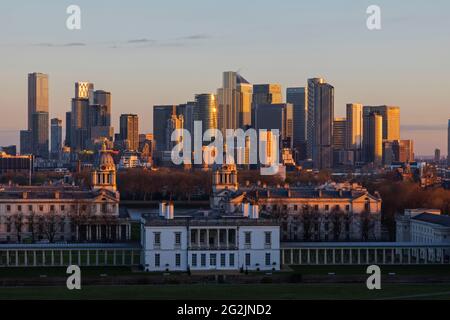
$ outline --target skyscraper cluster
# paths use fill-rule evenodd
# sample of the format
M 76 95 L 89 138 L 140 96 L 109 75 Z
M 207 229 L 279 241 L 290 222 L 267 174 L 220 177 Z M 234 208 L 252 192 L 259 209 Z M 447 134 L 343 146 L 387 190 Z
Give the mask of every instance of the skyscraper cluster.
M 193 133 L 193 121 L 202 121 L 203 133 L 208 129 L 217 128 L 224 134 L 226 129 L 279 129 L 281 136 L 280 153 L 285 149 L 289 149 L 297 163 L 310 162 L 315 169 L 327 169 L 342 166 L 352 166 L 360 164 L 371 164 L 376 167 L 393 163 L 414 161 L 414 149 L 412 140 L 400 140 L 400 108 L 395 106 L 365 106 L 355 103 L 347 104 L 345 117 L 336 117 L 334 109 L 334 87 L 322 78 L 309 78 L 305 87 L 300 86 L 287 88 L 285 101 L 283 100 L 282 89 L 279 84 L 252 84 L 236 72 L 229 71 L 223 73 L 222 86 L 216 93 L 199 94 L 195 96 L 195 101 L 179 105 L 154 106 L 154 134 L 158 151 L 163 152 L 170 151 L 169 136 L 167 132 L 173 116 L 183 116 L 184 122 L 183 127 Z

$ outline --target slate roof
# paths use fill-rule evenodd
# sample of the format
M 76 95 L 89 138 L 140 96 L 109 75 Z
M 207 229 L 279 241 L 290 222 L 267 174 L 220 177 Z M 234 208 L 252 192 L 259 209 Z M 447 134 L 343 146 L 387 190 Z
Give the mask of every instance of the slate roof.
M 450 216 L 443 215 L 439 215 L 427 213 L 423 213 L 413 217 L 412 219 L 421 221 L 423 222 L 435 224 L 446 227 L 450 227 Z

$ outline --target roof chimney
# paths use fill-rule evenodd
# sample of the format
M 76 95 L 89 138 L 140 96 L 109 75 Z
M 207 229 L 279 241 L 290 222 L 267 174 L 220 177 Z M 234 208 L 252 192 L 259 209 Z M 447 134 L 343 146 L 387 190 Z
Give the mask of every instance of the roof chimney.
M 169 202 L 171 203 L 167 204 L 166 209 L 166 218 L 167 220 L 171 220 L 174 219 L 174 206 L 173 202 Z
M 256 204 L 251 207 L 252 211 L 251 212 L 251 218 L 254 219 L 259 219 L 259 205 Z
M 166 212 L 166 204 L 165 202 L 161 202 L 160 204 L 159 202 L 159 215 L 160 217 L 164 217 Z

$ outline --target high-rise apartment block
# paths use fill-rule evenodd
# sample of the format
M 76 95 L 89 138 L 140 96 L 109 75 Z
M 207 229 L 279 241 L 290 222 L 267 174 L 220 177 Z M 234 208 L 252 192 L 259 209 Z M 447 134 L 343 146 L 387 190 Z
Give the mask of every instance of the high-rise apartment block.
M 319 83 L 314 90 L 314 101 L 313 105 L 314 109 L 313 144 L 313 164 L 316 169 L 328 169 L 333 167 L 333 138 L 334 104 L 334 87 L 326 83 Z
M 306 137 L 307 133 L 307 111 L 308 107 L 307 92 L 307 88 L 303 87 L 296 87 L 292 88 L 287 88 L 286 95 L 286 102 L 293 105 L 294 130 L 293 143 L 294 148 L 297 154 L 297 160 L 305 160 L 307 157 L 307 144 L 306 146 L 307 141 Z
M 62 120 L 61 120 L 57 118 L 53 118 L 52 120 L 51 118 L 51 148 L 50 146 L 51 153 L 51 157 L 54 159 L 60 159 L 61 152 L 62 148 Z
M 363 108 L 362 104 L 352 103 L 354 104 L 347 104 L 346 109 L 347 120 L 346 125 L 346 150 L 352 152 L 353 156 L 353 161 L 354 163 L 362 161 L 363 130 Z
M 383 116 L 376 112 L 373 112 L 364 116 L 364 125 L 363 123 L 364 134 L 363 147 L 364 161 L 368 163 L 372 163 L 376 166 L 381 166 L 382 162 L 383 152 Z
M 138 151 L 139 147 L 139 120 L 137 114 L 122 114 L 120 117 L 120 137 L 124 144 L 127 148 L 125 149 L 132 151 Z

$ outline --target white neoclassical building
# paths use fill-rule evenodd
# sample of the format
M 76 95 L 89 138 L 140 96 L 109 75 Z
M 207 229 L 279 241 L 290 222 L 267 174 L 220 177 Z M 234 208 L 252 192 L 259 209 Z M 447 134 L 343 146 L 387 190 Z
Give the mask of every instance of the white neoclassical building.
M 185 271 L 189 269 L 193 271 L 224 270 L 280 270 L 280 242 L 279 227 L 276 222 L 260 218 L 258 206 L 248 206 L 244 215 L 222 215 L 215 211 L 197 211 L 175 215 L 173 205 L 161 203 L 158 214 L 147 215 L 143 218 L 142 231 L 142 241 L 144 268 L 148 271 Z
M 119 206 L 120 196 L 116 186 L 116 169 L 110 151 L 106 150 L 106 145 L 103 145 L 100 155 L 99 167 L 92 171 L 92 189 L 77 186 L 65 185 L 30 186 L 0 186 L 0 242 L 7 243 L 48 241 L 49 242 L 74 241 L 79 242 L 118 241 L 130 239 L 131 230 L 130 225 L 127 221 L 119 218 Z

